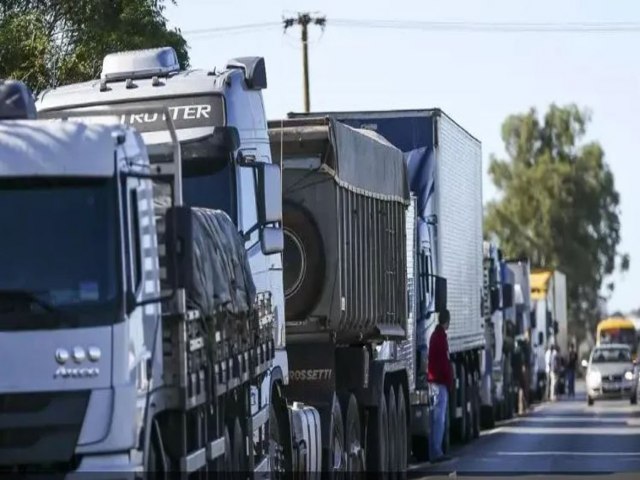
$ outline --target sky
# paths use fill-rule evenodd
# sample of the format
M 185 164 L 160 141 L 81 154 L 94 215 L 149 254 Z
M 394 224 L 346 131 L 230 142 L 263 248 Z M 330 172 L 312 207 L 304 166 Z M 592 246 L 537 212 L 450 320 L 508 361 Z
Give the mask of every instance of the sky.
M 319 0 L 177 0 L 177 6 L 169 5 L 166 12 L 170 25 L 181 29 L 190 46 L 191 67 L 199 68 L 223 67 L 228 59 L 240 56 L 264 56 L 269 84 L 263 95 L 269 119 L 281 118 L 289 111 L 303 111 L 303 92 L 300 29 L 296 26 L 285 33 L 281 26 L 204 34 L 192 31 L 280 21 L 305 10 L 326 17 L 326 28 L 310 27 L 309 61 L 311 110 L 361 110 L 439 107 L 483 142 L 483 196 L 485 202 L 498 195 L 487 174 L 490 154 L 504 155 L 500 132 L 502 122 L 508 115 L 527 111 L 531 106 L 543 113 L 552 102 L 560 105 L 574 103 L 593 112 L 586 140 L 598 140 L 603 147 L 621 197 L 622 239 L 619 250 L 631 254 L 631 267 L 628 273 L 614 275 L 616 289 L 609 303 L 609 311 L 640 308 L 640 222 L 634 220 L 640 202 L 638 148 L 640 141 L 640 64 L 637 60 L 640 32 L 582 32 L 578 33 L 536 32 L 490 32 L 362 29 L 333 24 L 331 19 L 460 22 L 566 23 L 571 22 L 640 22 L 640 1 L 575 0 L 526 2 L 522 0 L 450 0 L 446 2 L 427 0 Z

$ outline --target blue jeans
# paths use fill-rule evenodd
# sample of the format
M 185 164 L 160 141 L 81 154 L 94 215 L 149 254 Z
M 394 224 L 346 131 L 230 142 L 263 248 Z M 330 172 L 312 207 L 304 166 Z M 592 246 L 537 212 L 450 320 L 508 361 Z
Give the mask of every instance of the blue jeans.
M 574 397 L 575 395 L 575 371 L 570 369 L 566 369 L 567 376 L 567 390 L 568 396 Z
M 430 455 L 430 459 L 434 460 L 442 456 L 443 454 L 442 448 L 445 430 L 446 420 L 446 416 L 448 412 L 448 389 L 445 385 L 437 384 L 432 384 L 437 388 L 437 392 L 431 414 L 430 439 L 429 443 Z

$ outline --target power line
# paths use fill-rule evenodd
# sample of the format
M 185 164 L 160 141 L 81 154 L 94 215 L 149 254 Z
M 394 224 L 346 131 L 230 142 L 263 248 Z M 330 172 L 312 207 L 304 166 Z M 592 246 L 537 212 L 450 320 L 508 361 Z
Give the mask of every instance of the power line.
M 302 13 L 298 13 L 296 17 L 291 17 L 283 18 L 284 31 L 296 25 L 301 26 L 301 39 L 303 50 L 303 75 L 304 97 L 304 107 L 306 112 L 310 111 L 309 73 L 308 60 L 308 25 L 316 25 L 324 29 L 326 22 L 326 17 L 317 15 L 315 16 L 307 12 Z
M 185 30 L 181 31 L 181 34 L 188 36 L 192 36 L 203 35 L 208 36 L 214 34 L 220 34 L 240 32 L 252 32 L 258 29 L 281 27 L 281 22 L 264 22 L 262 23 L 257 23 L 222 27 Z
M 433 21 L 425 21 L 369 20 L 342 19 L 330 19 L 331 26 L 352 28 L 413 30 L 436 31 L 495 32 L 502 33 L 514 32 L 518 33 L 537 32 L 578 33 L 585 32 L 589 33 L 606 32 L 613 33 L 640 32 L 640 22 L 588 22 L 540 23 L 527 22 L 523 23 L 509 22 L 473 22 L 463 21 L 455 22 Z
M 296 24 L 300 25 L 300 15 L 307 15 L 311 21 L 321 20 L 323 28 L 328 22 L 332 26 L 344 28 L 413 30 L 424 31 L 450 31 L 500 33 L 635 33 L 640 32 L 640 22 L 567 22 L 561 23 L 529 22 L 476 22 L 460 21 L 456 22 L 436 21 L 380 20 L 368 20 L 337 18 L 328 20 L 324 17 L 315 17 L 307 13 L 285 19 L 290 22 L 289 28 Z M 231 26 L 186 30 L 180 32 L 186 36 L 210 37 L 231 34 L 255 33 L 260 30 L 273 29 L 282 26 L 283 22 L 265 22 Z

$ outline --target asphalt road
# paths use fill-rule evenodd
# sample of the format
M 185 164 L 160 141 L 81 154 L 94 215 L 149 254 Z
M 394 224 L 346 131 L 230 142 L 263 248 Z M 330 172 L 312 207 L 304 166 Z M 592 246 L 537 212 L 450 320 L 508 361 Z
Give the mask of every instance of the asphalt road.
M 576 400 L 561 399 L 556 402 L 539 405 L 530 414 L 500 424 L 493 430 L 482 432 L 481 437 L 468 445 L 452 449 L 452 460 L 438 465 L 423 464 L 411 466 L 411 477 L 415 479 L 436 476 L 467 476 L 480 477 L 495 476 L 547 475 L 551 474 L 572 475 L 619 473 L 631 473 L 630 478 L 640 478 L 640 405 L 632 406 L 628 400 L 596 402 L 594 406 L 588 408 L 582 385 L 577 384 Z

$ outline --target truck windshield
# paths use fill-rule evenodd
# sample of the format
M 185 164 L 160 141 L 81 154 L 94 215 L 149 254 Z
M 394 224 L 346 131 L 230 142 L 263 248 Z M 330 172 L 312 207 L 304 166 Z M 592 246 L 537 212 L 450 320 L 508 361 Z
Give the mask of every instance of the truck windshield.
M 118 264 L 116 199 L 117 193 L 115 180 L 101 179 L 8 179 L 0 180 L 0 223 L 3 227 L 0 237 L 0 330 L 55 328 L 65 323 L 68 327 L 94 325 L 113 320 L 113 310 L 118 304 Z
M 219 159 L 202 155 L 185 155 L 184 152 L 191 153 L 189 149 L 183 149 L 183 199 L 186 205 L 226 211 L 233 221 L 237 220 L 235 204 L 235 180 L 233 163 L 224 162 Z M 167 163 L 171 157 L 165 153 L 159 154 L 150 154 L 150 163 Z M 200 154 L 207 154 L 201 150 Z

